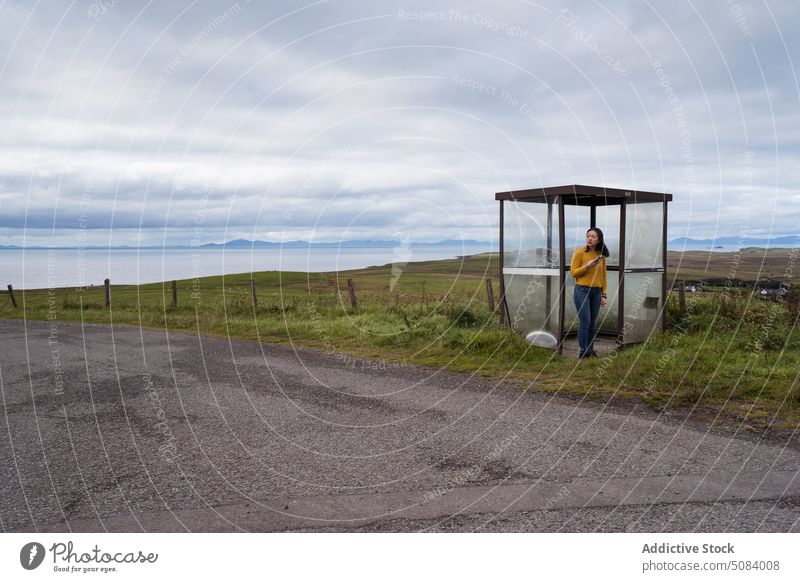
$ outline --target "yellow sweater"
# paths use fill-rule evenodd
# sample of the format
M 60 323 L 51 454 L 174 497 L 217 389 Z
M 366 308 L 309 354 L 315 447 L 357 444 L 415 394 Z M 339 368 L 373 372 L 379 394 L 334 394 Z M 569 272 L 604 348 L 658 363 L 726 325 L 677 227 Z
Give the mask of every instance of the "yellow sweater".
M 605 259 L 592 267 L 586 265 L 600 254 L 596 250 L 586 251 L 586 247 L 581 247 L 576 249 L 573 255 L 571 265 L 571 274 L 576 280 L 576 284 L 592 287 L 601 287 L 603 296 L 607 294 L 606 260 Z

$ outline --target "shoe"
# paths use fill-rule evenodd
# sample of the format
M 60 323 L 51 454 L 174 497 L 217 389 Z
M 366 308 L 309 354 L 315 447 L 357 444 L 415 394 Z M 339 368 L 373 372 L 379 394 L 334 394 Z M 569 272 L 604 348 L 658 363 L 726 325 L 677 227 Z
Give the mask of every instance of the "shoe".
M 597 358 L 599 358 L 599 355 L 594 351 L 593 351 L 588 354 L 588 357 Z

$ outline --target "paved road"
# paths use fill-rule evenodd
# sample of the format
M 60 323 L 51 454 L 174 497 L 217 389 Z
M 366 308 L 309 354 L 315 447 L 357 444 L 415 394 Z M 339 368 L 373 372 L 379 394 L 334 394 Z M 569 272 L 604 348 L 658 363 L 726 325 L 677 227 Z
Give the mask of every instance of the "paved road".
M 0 321 L 0 380 L 4 413 L 0 436 L 0 525 L 4 531 L 776 531 L 800 531 L 800 452 L 796 446 L 728 429 L 713 429 L 631 406 L 606 407 L 524 390 L 518 385 L 427 369 L 412 368 L 246 342 L 123 327 Z

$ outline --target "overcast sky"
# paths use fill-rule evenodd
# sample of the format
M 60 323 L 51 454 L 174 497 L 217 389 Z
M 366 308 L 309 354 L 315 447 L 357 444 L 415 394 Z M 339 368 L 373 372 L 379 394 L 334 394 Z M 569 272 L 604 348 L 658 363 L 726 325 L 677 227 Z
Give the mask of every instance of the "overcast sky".
M 575 183 L 673 192 L 669 236 L 790 235 L 800 233 L 800 88 L 795 70 L 800 60 L 800 3 L 709 0 L 579 2 L 508 0 L 501 3 L 464 1 L 177 2 L 57 1 L 0 3 L 0 244 L 185 244 L 245 238 L 271 240 L 413 239 L 497 239 L 497 191 Z

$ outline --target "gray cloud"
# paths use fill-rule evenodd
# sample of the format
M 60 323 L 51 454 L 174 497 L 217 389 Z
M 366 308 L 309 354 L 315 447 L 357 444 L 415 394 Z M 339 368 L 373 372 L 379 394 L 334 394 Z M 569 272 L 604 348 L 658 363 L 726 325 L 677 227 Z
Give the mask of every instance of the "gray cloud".
M 0 244 L 19 244 L 25 227 L 29 239 L 67 245 L 83 216 L 97 239 L 186 242 L 194 235 L 198 213 L 202 213 L 202 236 L 210 240 L 243 237 L 333 240 L 342 238 L 385 238 L 393 232 L 408 232 L 417 240 L 496 237 L 495 191 L 567 183 L 590 183 L 673 192 L 670 236 L 706 237 L 740 232 L 792 234 L 800 227 L 799 173 L 800 131 L 796 69 L 799 53 L 790 26 L 800 11 L 796 4 L 773 2 L 758 8 L 730 3 L 618 2 L 604 6 L 591 2 L 440 3 L 332 1 L 289 6 L 246 2 L 176 3 L 79 3 L 4 4 L 0 46 L 7 59 L 0 69 Z

